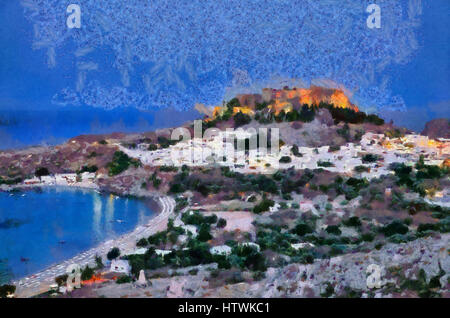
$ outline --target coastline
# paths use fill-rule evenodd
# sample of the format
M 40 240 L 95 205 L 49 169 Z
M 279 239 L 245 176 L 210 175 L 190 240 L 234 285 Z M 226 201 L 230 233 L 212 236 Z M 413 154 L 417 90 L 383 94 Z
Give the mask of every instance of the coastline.
M 40 179 L 35 178 L 31 179 L 27 179 L 20 183 L 12 185 L 0 185 L 0 191 L 10 192 L 15 190 L 24 191 L 37 188 L 44 187 L 63 187 L 83 189 L 90 190 L 99 191 L 100 188 L 95 181 L 95 174 L 84 174 L 85 178 L 79 181 L 76 179 L 78 174 L 72 173 L 70 174 L 57 174 L 53 176 L 45 176 Z
M 18 287 L 15 294 L 17 298 L 26 298 L 34 296 L 49 290 L 51 285 L 55 283 L 54 278 L 65 273 L 67 266 L 75 263 L 83 267 L 87 265 L 95 265 L 95 256 L 98 255 L 104 259 L 107 252 L 113 247 L 119 247 L 122 255 L 132 253 L 136 248 L 136 241 L 142 237 L 146 237 L 156 233 L 165 229 L 169 217 L 173 215 L 175 206 L 175 202 L 173 198 L 166 196 L 159 196 L 157 201 L 161 209 L 156 216 L 149 220 L 147 224 L 138 226 L 132 231 L 110 240 L 104 242 L 99 245 L 81 253 L 67 260 L 50 266 L 41 271 L 12 282 Z

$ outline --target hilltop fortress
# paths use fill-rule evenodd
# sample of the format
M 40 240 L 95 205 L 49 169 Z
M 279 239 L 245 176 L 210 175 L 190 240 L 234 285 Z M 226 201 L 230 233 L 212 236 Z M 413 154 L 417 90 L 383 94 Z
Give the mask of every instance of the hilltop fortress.
M 293 88 L 285 87 L 281 89 L 264 88 L 261 94 L 240 94 L 235 97 L 239 102 L 239 106 L 234 107 L 233 113 L 241 112 L 247 114 L 252 114 L 262 105 L 267 106 L 268 110 L 276 114 L 280 113 L 282 110 L 287 113 L 293 109 L 297 109 L 304 105 L 312 106 L 322 103 L 332 104 L 336 107 L 341 108 L 348 108 L 358 112 L 359 110 L 357 106 L 351 103 L 349 99 L 346 95 L 343 90 L 316 86 L 312 86 L 309 88 Z M 227 107 L 218 106 L 214 108 L 213 118 L 223 114 Z

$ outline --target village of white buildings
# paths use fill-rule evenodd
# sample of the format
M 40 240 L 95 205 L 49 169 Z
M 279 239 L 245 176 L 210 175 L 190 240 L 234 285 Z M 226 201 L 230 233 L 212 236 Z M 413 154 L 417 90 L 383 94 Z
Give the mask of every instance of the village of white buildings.
M 251 131 L 242 129 L 221 131 L 208 138 L 194 138 L 179 142 L 167 148 L 149 151 L 146 143 L 138 144 L 134 150 L 117 143 L 118 148 L 132 158 L 139 159 L 144 165 L 155 166 L 172 166 L 179 167 L 186 165 L 190 167 L 221 166 L 228 167 L 235 172 L 249 173 L 273 174 L 279 169 L 285 169 L 293 167 L 297 169 L 316 169 L 320 168 L 330 171 L 370 179 L 393 173 L 389 168 L 390 163 L 404 163 L 413 166 L 422 155 L 426 165 L 449 165 L 450 151 L 450 140 L 442 138 L 434 140 L 426 136 L 411 134 L 396 138 L 390 138 L 382 134 L 367 133 L 363 135 L 359 144 L 349 143 L 340 147 L 336 150 L 330 152 L 330 146 L 316 147 L 298 147 L 299 156 L 292 154 L 292 145 L 284 145 L 278 147 L 278 134 L 272 135 L 272 147 L 259 147 L 246 153 L 238 148 L 244 144 L 237 141 L 238 149 L 235 149 L 234 140 L 240 140 L 249 139 L 256 135 L 253 127 Z M 82 173 L 58 174 L 27 179 L 23 182 L 25 186 L 71 186 L 85 188 L 97 189 L 96 179 L 103 176 L 95 173 L 84 172 Z M 379 160 L 369 163 L 364 163 L 361 158 L 366 154 L 372 154 L 378 156 Z M 366 166 L 369 170 L 361 172 L 355 172 L 356 166 Z M 279 162 L 282 157 L 289 157 L 286 163 Z M 437 192 L 436 198 L 446 196 L 441 192 Z M 263 132 L 267 135 L 267 129 Z

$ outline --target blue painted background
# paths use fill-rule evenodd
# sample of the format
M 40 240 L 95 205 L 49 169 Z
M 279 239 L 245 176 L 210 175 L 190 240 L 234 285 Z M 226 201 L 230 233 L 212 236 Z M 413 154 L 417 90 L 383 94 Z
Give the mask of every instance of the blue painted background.
M 290 84 L 305 84 L 339 85 L 354 93 L 353 99 L 362 109 L 379 113 L 387 119 L 393 118 L 397 123 L 420 131 L 425 121 L 437 117 L 449 117 L 450 110 L 449 81 L 449 0 L 422 1 L 418 0 L 385 1 L 349 0 L 336 1 L 322 0 L 287 1 L 281 0 L 180 1 L 114 0 L 3 0 L 0 4 L 0 149 L 43 143 L 55 144 L 77 134 L 119 131 L 139 131 L 152 129 L 159 125 L 173 126 L 199 115 L 193 109 L 194 103 L 215 104 L 237 92 L 256 91 L 263 87 Z M 82 29 L 67 30 L 65 9 L 69 3 L 79 3 L 82 9 Z M 368 14 L 364 11 L 368 3 L 378 3 L 382 9 L 382 29 L 368 30 L 365 21 Z

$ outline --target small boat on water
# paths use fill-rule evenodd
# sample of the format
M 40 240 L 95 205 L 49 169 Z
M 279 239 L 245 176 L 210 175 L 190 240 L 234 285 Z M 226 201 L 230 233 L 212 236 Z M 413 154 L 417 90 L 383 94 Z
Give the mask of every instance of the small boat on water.
M 67 242 L 63 240 L 62 240 L 57 243 L 61 244 L 65 244 Z
M 117 218 L 116 222 L 121 223 L 126 222 L 124 220 L 118 219 Z
M 28 262 L 29 260 L 29 258 L 26 258 L 22 257 L 20 258 L 21 262 Z

